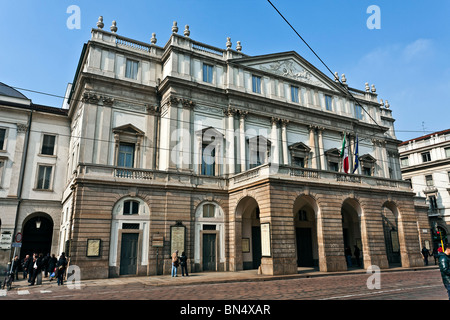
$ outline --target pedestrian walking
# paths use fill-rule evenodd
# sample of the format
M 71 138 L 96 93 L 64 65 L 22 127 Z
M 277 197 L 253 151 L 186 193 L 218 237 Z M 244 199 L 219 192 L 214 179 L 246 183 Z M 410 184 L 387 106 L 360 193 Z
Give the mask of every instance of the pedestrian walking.
M 435 246 L 432 252 L 432 256 L 433 256 L 435 261 L 435 265 L 437 265 L 437 263 L 439 256 L 439 252 L 438 252 L 436 247 Z
M 172 271 L 171 273 L 172 277 L 177 277 L 177 270 L 179 263 L 178 250 L 176 250 L 172 255 Z
M 444 243 L 444 248 L 442 253 L 439 254 L 439 266 L 443 282 L 448 294 L 449 299 L 450 301 L 450 248 L 448 244 L 449 243 L 445 244 Z
M 183 251 L 180 257 L 180 264 L 182 272 L 182 274 L 183 278 L 185 273 L 186 273 L 186 276 L 190 276 L 188 275 L 187 264 L 187 257 Z
M 48 255 L 47 253 L 43 259 L 43 263 L 42 268 L 44 272 L 44 277 L 47 278 L 48 276 L 48 270 L 50 255 L 48 252 Z
M 57 280 L 58 286 L 63 284 L 64 277 L 67 265 L 67 260 L 63 251 L 59 258 L 56 265 L 57 269 Z
M 41 276 L 40 277 L 38 276 L 41 275 L 42 269 L 43 257 L 41 253 L 38 257 L 38 255 L 35 255 L 33 260 L 32 267 L 32 275 L 31 280 L 29 286 L 32 286 L 36 284 L 34 283 L 41 284 L 42 279 Z
M 28 261 L 30 258 L 31 257 L 27 254 L 23 260 L 22 262 L 23 278 L 24 279 L 26 279 L 28 275 L 28 271 L 27 269 L 28 265 Z
M 13 260 L 12 262 L 12 266 L 11 267 L 13 280 L 18 280 L 19 265 L 20 265 L 19 257 L 16 255 Z
M 49 281 L 52 281 L 56 276 L 56 265 L 58 260 L 55 255 L 56 254 L 52 254 L 51 258 L 49 259 L 48 270 L 50 277 L 49 276 Z
M 350 247 L 346 246 L 348 247 L 345 247 L 345 254 L 347 262 L 347 266 L 350 267 L 352 267 L 352 261 L 351 263 L 352 253 Z
M 354 247 L 354 254 L 358 267 L 361 267 L 360 256 L 360 250 L 358 246 L 356 244 Z
M 428 258 L 430 254 L 429 250 L 425 247 L 423 247 L 422 252 L 422 253 L 424 260 L 426 266 L 428 266 Z
M 28 278 L 28 282 L 31 283 L 31 280 L 33 276 L 33 266 L 37 258 L 36 255 L 36 253 L 33 253 L 33 255 L 29 257 L 28 261 L 27 259 L 27 266 Z

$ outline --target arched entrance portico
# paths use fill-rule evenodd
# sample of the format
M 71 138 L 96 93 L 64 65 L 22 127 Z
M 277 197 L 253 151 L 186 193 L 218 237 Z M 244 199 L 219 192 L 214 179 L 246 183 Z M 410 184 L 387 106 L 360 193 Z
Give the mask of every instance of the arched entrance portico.
M 45 213 L 39 212 L 29 215 L 25 220 L 22 229 L 23 240 L 19 258 L 22 260 L 27 254 L 31 256 L 34 253 L 46 255 L 47 254 L 52 254 L 51 249 L 53 230 L 54 224 L 52 218 Z
M 318 208 L 314 199 L 310 196 L 302 195 L 295 200 L 293 208 L 295 231 L 296 237 L 297 267 L 315 267 L 319 265 L 318 243 L 317 238 L 317 230 L 316 215 Z
M 258 204 L 254 198 L 248 196 L 240 200 L 235 213 L 242 216 L 242 255 L 243 269 L 258 269 L 261 263 L 262 252 L 261 251 L 261 236 L 260 213 Z
M 397 208 L 394 203 L 390 202 L 385 202 L 382 207 L 382 211 L 383 227 L 385 243 L 386 250 L 386 254 L 388 261 L 389 267 L 397 267 L 402 265 L 401 257 L 399 237 L 398 212 Z
M 341 209 L 342 220 L 343 236 L 345 254 L 346 254 L 347 267 L 363 267 L 361 262 L 363 247 L 362 243 L 361 228 L 361 223 L 360 219 L 361 215 L 361 209 L 360 205 L 358 201 L 354 199 L 346 199 L 343 203 Z M 355 253 L 355 249 L 360 251 L 359 259 L 356 258 Z M 347 252 L 350 253 L 350 258 L 347 257 Z

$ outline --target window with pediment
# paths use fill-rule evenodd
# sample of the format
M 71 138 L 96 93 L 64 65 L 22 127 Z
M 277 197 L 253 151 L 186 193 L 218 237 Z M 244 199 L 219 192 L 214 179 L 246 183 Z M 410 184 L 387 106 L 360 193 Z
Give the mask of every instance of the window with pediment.
M 291 160 L 291 165 L 296 167 L 300 167 L 303 168 L 308 167 L 308 163 L 310 152 L 310 148 L 303 143 L 299 142 L 289 146 L 288 148 L 290 152 Z

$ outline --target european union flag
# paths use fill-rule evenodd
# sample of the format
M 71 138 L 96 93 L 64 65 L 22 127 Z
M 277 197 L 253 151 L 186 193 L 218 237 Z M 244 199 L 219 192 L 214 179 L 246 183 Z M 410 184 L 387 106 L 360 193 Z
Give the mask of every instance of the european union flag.
M 358 148 L 359 140 L 357 135 L 356 138 L 356 143 L 354 157 L 355 161 L 354 159 L 354 168 L 352 173 L 355 173 L 356 169 L 357 170 L 359 166 L 359 153 Z

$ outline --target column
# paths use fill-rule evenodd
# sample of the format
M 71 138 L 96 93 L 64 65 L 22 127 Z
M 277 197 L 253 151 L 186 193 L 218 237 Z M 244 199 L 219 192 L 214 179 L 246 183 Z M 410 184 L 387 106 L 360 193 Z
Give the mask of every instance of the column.
M 319 152 L 320 164 L 321 170 L 326 170 L 325 162 L 325 158 L 323 142 L 323 132 L 324 128 L 318 128 L 318 136 Z
M 247 111 L 241 111 L 240 109 L 239 114 L 239 130 L 240 150 L 240 156 L 241 172 L 247 171 L 246 170 L 247 166 L 246 165 L 246 153 L 245 132 L 245 118 L 248 113 Z
M 317 164 L 315 142 L 315 130 L 316 128 L 317 127 L 309 125 L 311 126 L 308 126 L 309 134 L 309 146 L 311 150 L 310 152 L 311 164 L 311 168 L 316 169 L 317 169 Z
M 192 157 L 191 139 L 193 134 L 191 131 L 191 124 L 192 110 L 196 104 L 194 102 L 186 99 L 181 99 L 182 106 L 182 110 L 180 123 L 181 131 L 179 136 L 181 149 L 179 155 L 179 165 L 183 171 L 187 171 L 193 168 Z
M 230 108 L 224 109 L 224 113 L 227 118 L 226 120 L 227 122 L 226 134 L 225 136 L 227 141 L 226 146 L 224 157 L 225 157 L 225 162 L 227 165 L 227 174 L 235 174 L 235 153 L 234 120 L 234 115 L 236 114 L 236 110 L 229 107 Z
M 289 120 L 282 119 L 281 121 L 282 129 L 282 145 L 283 163 L 284 165 L 288 165 L 289 163 L 288 149 L 287 132 L 287 125 L 289 121 Z
M 278 123 L 280 119 L 272 117 L 271 120 L 272 125 L 271 132 L 271 140 L 272 144 L 271 149 L 272 154 L 271 155 L 271 162 L 272 162 L 278 165 L 280 163 L 279 150 L 278 128 Z
M 382 140 L 380 142 L 381 154 L 383 165 L 384 178 L 390 178 L 389 171 L 389 161 L 387 156 L 386 145 L 386 141 Z

